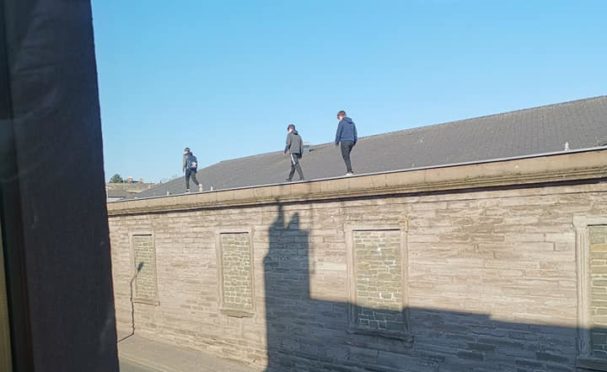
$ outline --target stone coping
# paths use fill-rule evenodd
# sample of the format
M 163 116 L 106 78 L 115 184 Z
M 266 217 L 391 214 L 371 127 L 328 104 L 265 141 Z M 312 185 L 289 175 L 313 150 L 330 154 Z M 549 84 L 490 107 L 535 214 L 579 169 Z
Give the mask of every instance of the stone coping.
M 548 154 L 522 158 L 498 160 L 485 162 L 396 172 L 391 172 L 285 184 L 270 185 L 187 194 L 145 199 L 139 199 L 107 203 L 109 217 L 114 216 L 208 209 L 282 203 L 344 199 L 348 198 L 442 192 L 471 189 L 505 187 L 531 184 L 589 180 L 607 178 L 607 149 L 601 148 L 582 151 Z

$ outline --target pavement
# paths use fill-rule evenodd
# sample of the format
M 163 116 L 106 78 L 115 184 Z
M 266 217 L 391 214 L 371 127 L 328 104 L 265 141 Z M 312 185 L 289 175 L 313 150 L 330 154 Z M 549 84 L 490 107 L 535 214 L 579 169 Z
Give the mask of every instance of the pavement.
M 196 350 L 176 346 L 145 338 L 137 335 L 133 335 L 118 344 L 121 372 L 259 372 L 263 369 L 255 369 L 238 362 L 219 358 L 213 355 Z
M 158 372 L 158 370 L 153 368 L 140 365 L 136 363 L 121 359 L 120 362 L 120 372 Z

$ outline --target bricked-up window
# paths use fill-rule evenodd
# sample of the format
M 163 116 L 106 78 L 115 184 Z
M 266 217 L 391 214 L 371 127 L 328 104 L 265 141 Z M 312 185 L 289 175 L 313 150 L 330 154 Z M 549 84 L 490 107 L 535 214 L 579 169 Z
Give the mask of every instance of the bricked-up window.
M 576 363 L 577 367 L 595 370 L 607 371 L 607 216 L 575 216 L 573 222 L 576 232 L 576 253 L 578 284 L 578 357 Z
M 356 329 L 384 333 L 397 333 L 406 330 L 406 318 L 403 309 L 403 278 L 404 274 L 402 252 L 402 234 L 400 229 L 392 230 L 352 230 L 353 282 L 354 299 L 353 308 L 353 325 Z
M 607 226 L 589 226 L 588 231 L 589 232 L 590 286 L 590 344 L 591 353 L 594 357 L 607 358 Z
M 132 235 L 131 239 L 134 255 L 134 269 L 136 273 L 135 281 L 135 293 L 134 300 L 138 302 L 150 303 L 155 304 L 158 300 L 157 276 L 156 267 L 156 255 L 154 242 L 151 234 Z
M 237 315 L 246 315 L 254 310 L 253 290 L 252 257 L 250 235 L 248 232 L 230 232 L 228 233 L 221 233 L 219 238 L 220 252 L 221 296 L 223 310 L 230 314 Z

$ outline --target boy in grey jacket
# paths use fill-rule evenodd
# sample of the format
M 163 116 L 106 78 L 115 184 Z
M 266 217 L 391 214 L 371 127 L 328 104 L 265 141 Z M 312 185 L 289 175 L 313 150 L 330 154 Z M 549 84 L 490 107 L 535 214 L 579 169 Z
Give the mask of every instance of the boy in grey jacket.
M 301 166 L 299 162 L 302 157 L 303 151 L 303 141 L 301 137 L 295 128 L 295 124 L 289 124 L 287 129 L 288 131 L 284 153 L 290 155 L 291 165 L 291 169 L 288 177 L 285 181 L 291 182 L 295 171 L 297 171 L 299 176 L 300 180 L 304 180 L 303 172 Z

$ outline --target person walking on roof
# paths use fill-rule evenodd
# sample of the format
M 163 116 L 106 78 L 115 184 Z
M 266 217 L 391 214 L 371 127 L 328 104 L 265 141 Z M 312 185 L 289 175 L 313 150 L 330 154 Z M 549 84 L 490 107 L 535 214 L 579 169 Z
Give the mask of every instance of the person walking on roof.
M 194 184 L 198 186 L 199 192 L 203 192 L 203 186 L 199 182 L 196 177 L 198 164 L 196 156 L 192 153 L 189 147 L 186 147 L 184 150 L 182 167 L 185 174 L 186 192 L 190 193 L 190 177 L 194 183 Z
M 285 154 L 289 154 L 291 162 L 291 169 L 288 177 L 285 181 L 291 182 L 294 175 L 295 171 L 297 171 L 301 182 L 304 178 L 303 172 L 300 163 L 303 153 L 303 141 L 301 137 L 296 129 L 294 124 L 289 124 L 287 128 L 288 133 L 286 140 L 286 146 L 284 152 Z
M 357 136 L 357 132 L 355 124 L 350 118 L 346 116 L 346 112 L 342 110 L 338 112 L 337 117 L 339 121 L 338 127 L 336 132 L 335 143 L 336 146 L 341 145 L 341 153 L 345 163 L 347 172 L 346 175 L 350 177 L 353 173 L 350 155 L 353 148 L 356 144 L 358 139 Z

